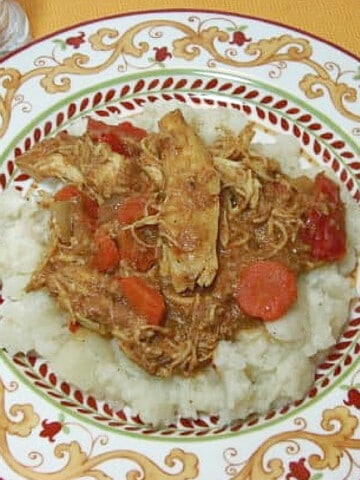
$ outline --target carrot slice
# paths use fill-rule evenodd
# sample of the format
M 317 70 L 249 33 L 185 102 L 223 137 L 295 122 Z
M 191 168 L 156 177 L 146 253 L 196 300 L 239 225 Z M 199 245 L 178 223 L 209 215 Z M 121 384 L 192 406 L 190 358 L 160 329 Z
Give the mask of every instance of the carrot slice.
M 164 320 L 166 309 L 165 303 L 162 293 L 147 284 L 141 278 L 134 276 L 130 277 L 122 278 L 119 279 L 119 283 L 122 293 L 127 300 L 129 304 L 137 315 L 144 317 L 149 325 L 160 325 Z
M 257 317 L 263 320 L 268 321 L 276 320 L 286 313 L 297 298 L 297 290 L 296 275 L 283 264 L 277 261 L 265 260 L 261 260 L 251 264 L 241 272 L 235 295 L 236 300 L 240 308 L 247 314 L 253 317 Z
M 84 211 L 91 219 L 96 220 L 97 220 L 99 212 L 99 206 L 98 201 L 94 200 L 84 193 L 82 192 L 81 198 L 82 200 L 82 206 Z
M 131 267 L 135 270 L 139 272 L 146 272 L 153 266 L 156 261 L 157 255 L 157 249 L 138 244 L 134 239 L 131 232 L 128 230 L 121 230 L 118 235 L 118 241 L 122 259 L 128 262 Z
M 145 208 L 147 200 L 145 197 L 141 196 L 142 197 L 133 197 L 127 198 L 123 204 L 119 206 L 117 215 L 119 222 L 123 225 L 127 225 L 132 223 L 140 219 L 144 216 L 145 212 Z
M 96 234 L 94 237 L 94 246 L 95 244 L 94 254 L 92 260 L 92 266 L 100 272 L 105 272 L 113 270 L 118 264 L 120 259 L 119 251 L 117 245 L 113 239 L 109 235 L 105 234 Z

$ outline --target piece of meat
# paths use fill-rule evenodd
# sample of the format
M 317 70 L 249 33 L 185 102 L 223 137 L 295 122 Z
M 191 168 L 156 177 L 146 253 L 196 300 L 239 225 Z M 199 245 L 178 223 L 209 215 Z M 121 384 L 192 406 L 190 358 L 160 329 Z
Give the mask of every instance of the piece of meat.
M 180 292 L 194 288 L 196 284 L 200 286 L 207 286 L 211 284 L 215 276 L 218 266 L 216 247 L 218 234 L 220 179 L 214 167 L 212 158 L 193 128 L 186 123 L 180 110 L 175 110 L 164 116 L 159 123 L 161 148 L 160 153 L 165 183 L 164 192 L 164 201 L 161 208 L 159 227 L 159 233 L 162 238 L 162 253 L 160 263 L 161 276 L 168 276 L 176 292 Z
M 251 169 L 247 168 L 243 163 L 221 158 L 216 158 L 214 162 L 217 171 L 220 177 L 222 185 L 222 189 L 230 189 L 242 197 L 242 209 L 244 209 L 248 206 L 252 209 L 256 207 L 258 202 L 261 189 L 261 184 L 260 182 L 253 173 Z
M 33 177 L 37 182 L 50 178 L 55 178 L 67 183 L 71 183 L 82 189 L 86 186 L 96 197 L 109 198 L 113 195 L 134 191 L 140 191 L 146 188 L 149 178 L 134 159 L 127 159 L 122 155 L 112 151 L 109 145 L 105 143 L 94 143 L 88 136 L 74 137 L 63 132 L 51 139 L 46 139 L 18 158 L 16 162 L 19 168 Z
M 74 263 L 62 262 L 56 261 L 47 267 L 47 271 L 45 274 L 45 285 L 49 293 L 56 298 L 61 307 L 69 313 L 70 320 L 73 324 L 76 322 L 103 335 L 110 335 L 113 331 L 126 325 L 130 321 L 135 321 L 135 316 L 128 308 L 125 303 L 120 301 L 115 289 L 106 277 L 85 266 Z
M 46 139 L 36 145 L 29 151 L 17 158 L 16 163 L 19 168 L 37 181 L 41 181 L 50 178 L 54 178 L 81 186 L 84 184 L 84 177 L 77 165 L 76 166 L 75 152 L 78 153 L 79 147 L 79 139 L 61 132 L 53 138 Z

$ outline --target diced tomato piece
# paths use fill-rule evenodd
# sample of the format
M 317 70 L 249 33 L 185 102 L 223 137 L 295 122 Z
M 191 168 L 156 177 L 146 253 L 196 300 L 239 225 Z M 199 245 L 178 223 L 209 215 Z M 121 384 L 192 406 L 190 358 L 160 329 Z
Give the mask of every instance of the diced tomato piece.
M 321 195 L 325 197 L 327 201 L 331 202 L 333 204 L 337 204 L 341 203 L 340 194 L 340 188 L 336 183 L 326 176 L 324 172 L 320 172 L 322 173 L 317 174 L 315 178 L 314 189 L 314 194 L 316 199 L 321 199 Z
M 305 226 L 301 234 L 302 240 L 311 247 L 311 253 L 312 257 L 318 260 L 331 261 L 341 260 L 346 252 L 346 238 L 344 224 L 344 218 L 343 213 L 339 210 L 333 210 L 329 215 L 319 210 L 313 209 L 308 215 L 305 221 Z
M 144 317 L 149 325 L 161 325 L 165 319 L 166 309 L 164 298 L 160 291 L 157 290 L 145 283 L 141 278 L 135 276 L 122 278 L 119 279 L 120 290 L 130 305 L 137 315 Z
M 130 122 L 128 120 L 117 125 L 117 131 L 122 133 L 123 135 L 131 137 L 139 141 L 141 140 L 147 136 L 147 132 L 143 129 L 135 126 Z
M 128 157 L 132 155 L 132 150 L 126 141 L 122 138 L 115 135 L 111 133 L 108 133 L 101 135 L 98 140 L 98 141 L 103 142 L 107 144 L 111 147 L 112 151 L 123 155 Z
M 265 321 L 270 321 L 277 320 L 287 312 L 297 298 L 297 285 L 295 273 L 291 271 L 283 264 L 277 261 L 267 260 L 260 260 L 251 264 L 242 271 L 236 288 L 235 297 L 240 308 L 248 315 L 259 318 Z
M 140 140 L 147 136 L 146 130 L 139 128 L 135 126 L 130 122 L 126 121 L 116 125 L 110 125 L 98 120 L 92 118 L 88 119 L 87 129 L 91 137 L 93 137 L 97 139 L 103 135 L 110 133 L 118 137 L 132 137 L 133 139 Z
M 341 260 L 344 256 L 346 252 L 345 210 L 340 197 L 340 189 L 332 180 L 326 177 L 324 173 L 320 173 L 315 177 L 314 192 L 314 205 L 304 219 L 305 225 L 301 232 L 301 237 L 302 241 L 310 246 L 311 250 L 311 254 L 314 259 L 326 261 L 334 261 Z
M 129 122 L 123 122 L 117 125 L 109 125 L 103 122 L 89 118 L 87 128 L 87 130 L 92 140 L 98 142 L 104 142 L 110 145 L 113 151 L 128 156 L 136 155 L 140 150 L 138 144 L 148 133 L 143 129 L 136 127 Z
M 131 197 L 126 199 L 119 207 L 117 216 L 119 221 L 121 225 L 128 225 L 140 219 L 144 216 L 145 212 L 145 208 L 147 201 L 146 197 L 140 196 L 142 197 Z

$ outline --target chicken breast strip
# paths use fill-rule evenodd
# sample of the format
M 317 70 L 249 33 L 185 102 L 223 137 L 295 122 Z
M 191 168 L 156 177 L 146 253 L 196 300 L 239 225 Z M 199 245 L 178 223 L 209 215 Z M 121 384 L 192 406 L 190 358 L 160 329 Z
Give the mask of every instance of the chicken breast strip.
M 218 233 L 220 181 L 214 166 L 212 157 L 192 127 L 186 123 L 180 110 L 175 110 L 164 116 L 159 123 L 160 135 L 160 156 L 162 161 L 165 184 L 165 196 L 160 215 L 159 233 L 162 239 L 162 254 L 160 262 L 160 271 L 161 275 L 169 278 L 176 292 L 182 292 L 188 289 L 193 289 L 196 284 L 200 286 L 207 286 L 212 283 L 218 268 L 218 262 L 216 249 Z
M 85 186 L 97 197 L 108 198 L 114 195 L 130 191 L 139 184 L 148 181 L 148 175 L 142 174 L 142 170 L 135 160 L 131 162 L 127 161 L 124 156 L 112 151 L 110 146 L 103 142 L 95 143 L 87 136 L 76 137 L 62 132 L 53 138 L 43 140 L 28 152 L 19 157 L 16 162 L 19 168 L 30 175 L 38 182 L 53 177 L 62 181 L 74 184 L 81 189 Z

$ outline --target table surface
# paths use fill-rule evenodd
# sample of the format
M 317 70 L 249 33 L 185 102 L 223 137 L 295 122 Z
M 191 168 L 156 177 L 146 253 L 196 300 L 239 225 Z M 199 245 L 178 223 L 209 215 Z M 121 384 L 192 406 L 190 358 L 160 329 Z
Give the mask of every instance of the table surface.
M 194 0 L 133 0 L 129 3 L 122 0 L 17 0 L 26 10 L 30 20 L 33 38 L 38 38 L 59 29 L 84 21 L 105 16 L 134 11 L 141 11 L 155 9 L 184 8 L 190 8 L 217 10 L 227 11 L 259 17 L 283 23 L 306 31 L 336 44 L 360 57 L 360 0 L 275 0 L 271 1 L 259 0 L 246 1 L 242 0 L 198 0 L 194 4 Z

